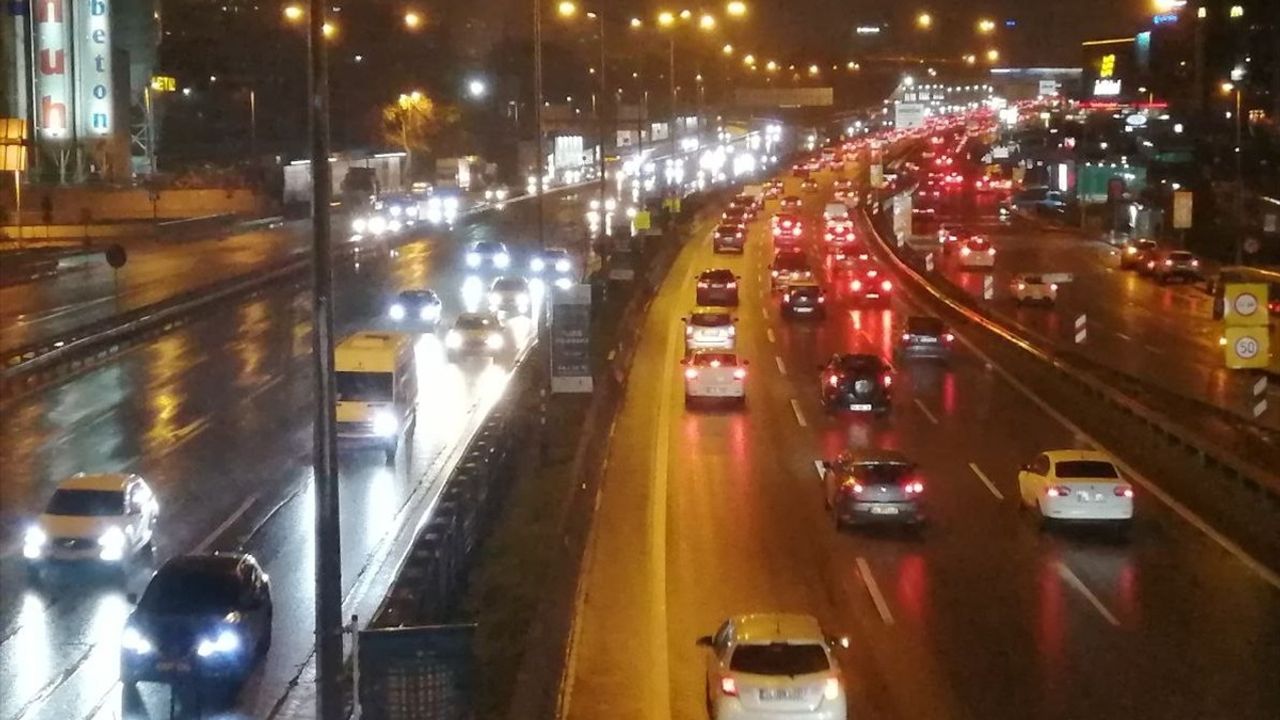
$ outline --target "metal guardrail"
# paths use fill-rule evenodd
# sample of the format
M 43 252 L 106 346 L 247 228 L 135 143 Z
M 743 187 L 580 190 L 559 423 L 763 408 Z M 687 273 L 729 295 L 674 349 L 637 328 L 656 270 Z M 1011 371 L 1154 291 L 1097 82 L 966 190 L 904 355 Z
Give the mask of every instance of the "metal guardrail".
M 1222 446 L 1175 422 L 1130 396 L 1115 389 L 1069 359 L 1028 339 L 973 305 L 971 299 L 963 296 L 955 297 L 941 290 L 915 264 L 902 257 L 899 247 L 884 238 L 884 228 L 868 217 L 878 241 L 900 271 L 912 279 L 922 289 L 952 310 L 1018 348 L 1082 390 L 1129 415 L 1176 446 L 1180 446 L 1198 459 L 1202 466 L 1215 466 L 1237 480 L 1247 489 L 1280 508 L 1280 475 L 1233 450 Z

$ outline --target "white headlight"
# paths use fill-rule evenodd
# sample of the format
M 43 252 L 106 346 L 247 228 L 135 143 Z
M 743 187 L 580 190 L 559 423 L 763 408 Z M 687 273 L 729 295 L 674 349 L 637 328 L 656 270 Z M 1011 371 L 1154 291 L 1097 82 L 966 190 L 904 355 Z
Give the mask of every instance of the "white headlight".
M 375 434 L 383 437 L 394 435 L 398 429 L 398 423 L 394 415 L 387 411 L 379 411 L 374 416 L 372 420 L 372 429 Z
M 466 264 L 470 267 L 479 267 L 481 260 L 480 254 L 473 252 L 469 252 L 466 256 Z
M 488 299 L 489 303 L 493 306 L 497 306 L 501 304 L 503 299 L 501 294 L 497 292 L 489 292 Z
M 406 309 L 401 303 L 395 303 L 389 309 L 389 315 L 391 319 L 398 321 L 404 319 L 406 315 Z
M 143 655 L 150 654 L 153 650 L 153 646 L 149 639 L 141 632 L 132 626 L 127 626 L 123 633 L 121 641 L 122 648 L 134 654 Z
M 528 293 L 520 293 L 516 299 L 517 305 L 521 307 L 527 307 L 530 302 L 530 297 Z
M 485 344 L 488 349 L 493 350 L 498 350 L 502 348 L 504 344 L 504 341 L 501 335 L 497 333 L 491 333 L 486 339 Z
M 558 278 L 555 282 L 556 287 L 562 290 L 567 290 L 572 287 L 573 283 L 568 277 Z
M 374 216 L 368 220 L 367 226 L 369 231 L 375 235 L 381 234 L 387 230 L 387 223 L 385 219 L 380 216 Z
M 200 657 L 205 658 L 217 654 L 226 654 L 234 652 L 239 649 L 241 643 L 239 635 L 230 629 L 222 629 L 215 637 L 202 639 L 197 647 L 197 653 Z
M 38 559 L 43 553 L 43 548 L 48 540 L 47 536 L 39 527 L 33 526 L 27 529 L 24 536 L 24 545 L 23 550 L 24 556 L 28 559 Z
M 403 209 L 397 205 L 391 205 L 390 208 L 390 214 L 394 217 L 398 217 L 403 213 Z
M 98 541 L 100 548 L 100 559 L 107 561 L 112 561 L 122 559 L 126 539 L 122 530 L 117 527 L 110 527 L 100 537 Z
M 462 335 L 455 330 L 450 330 L 445 337 L 445 346 L 450 349 L 456 349 L 462 347 Z
M 556 271 L 561 273 L 565 273 L 570 272 L 571 268 L 571 264 L 569 260 L 565 259 L 561 259 L 556 262 L 555 267 Z
M 429 320 L 438 319 L 440 312 L 440 307 L 433 305 L 426 305 L 421 308 L 419 315 L 421 320 Z
M 360 234 L 364 232 L 367 226 L 367 221 L 363 218 L 356 218 L 352 223 L 352 228 L 355 233 Z
M 504 252 L 505 253 L 499 253 L 494 256 L 494 263 L 497 268 L 506 268 L 510 262 L 510 258 L 508 254 Z
M 530 264 L 531 270 L 534 272 L 542 272 L 545 267 L 545 261 L 541 258 L 534 258 Z

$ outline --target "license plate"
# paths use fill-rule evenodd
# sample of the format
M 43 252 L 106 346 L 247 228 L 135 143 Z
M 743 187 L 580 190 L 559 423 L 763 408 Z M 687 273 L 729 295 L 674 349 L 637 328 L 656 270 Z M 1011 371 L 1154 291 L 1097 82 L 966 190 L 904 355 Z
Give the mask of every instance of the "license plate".
M 917 340 L 924 344 L 933 344 L 937 343 L 937 338 L 925 336 L 923 337 L 918 337 Z
M 894 515 L 898 514 L 899 510 L 897 507 L 887 506 L 872 506 L 870 509 L 871 514 L 880 515 Z
M 162 672 L 189 672 L 191 668 L 190 664 L 186 662 L 176 661 L 162 661 L 155 664 L 155 670 Z
M 759 696 L 762 701 L 776 701 L 799 700 L 804 698 L 804 690 L 785 688 L 780 688 L 774 689 L 764 688 L 759 691 Z
M 809 312 L 813 309 L 811 307 L 803 306 L 795 306 L 793 309 L 798 312 Z
M 868 403 L 855 403 L 850 406 L 850 409 L 854 411 L 871 411 L 873 406 Z

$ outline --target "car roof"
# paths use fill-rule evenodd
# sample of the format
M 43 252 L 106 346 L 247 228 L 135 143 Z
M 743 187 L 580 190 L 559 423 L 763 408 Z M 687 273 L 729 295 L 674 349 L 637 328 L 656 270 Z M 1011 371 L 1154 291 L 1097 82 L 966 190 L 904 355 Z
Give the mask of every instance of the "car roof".
M 893 464 L 913 464 L 911 460 L 900 451 L 883 448 L 859 448 L 846 450 L 842 457 L 856 464 L 886 463 Z
M 135 479 L 140 479 L 137 475 L 118 473 L 100 473 L 96 474 L 78 473 L 58 483 L 57 490 L 86 490 L 109 491 L 123 491 L 127 483 Z
M 736 644 L 762 644 L 774 642 L 787 642 L 808 641 L 820 644 L 825 644 L 825 637 L 816 618 L 810 615 L 794 613 L 761 613 L 743 615 L 732 618 Z
M 166 561 L 159 572 L 170 570 L 198 571 L 213 574 L 233 575 L 238 567 L 248 556 L 240 553 L 228 552 L 209 553 L 181 555 L 173 557 Z
M 1054 464 L 1066 461 L 1100 461 L 1114 464 L 1112 457 L 1108 454 L 1104 452 L 1092 450 L 1063 449 L 1061 450 L 1051 450 L 1044 453 Z

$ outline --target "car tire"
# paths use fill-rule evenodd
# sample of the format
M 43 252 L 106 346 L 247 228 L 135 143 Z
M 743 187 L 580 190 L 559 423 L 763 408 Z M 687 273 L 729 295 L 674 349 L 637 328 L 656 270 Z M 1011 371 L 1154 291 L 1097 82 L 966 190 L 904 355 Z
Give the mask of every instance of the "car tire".
M 1045 514 L 1041 506 L 1037 503 L 1036 510 L 1036 519 L 1037 529 L 1042 532 L 1046 532 L 1052 529 L 1053 524 L 1053 520 Z
M 266 623 L 266 631 L 263 637 L 259 640 L 258 647 L 255 649 L 259 657 L 265 657 L 271 647 L 273 636 L 273 611 L 269 610 Z
M 384 451 L 385 463 L 388 465 L 394 465 L 397 452 L 397 443 L 392 443 L 384 447 Z

